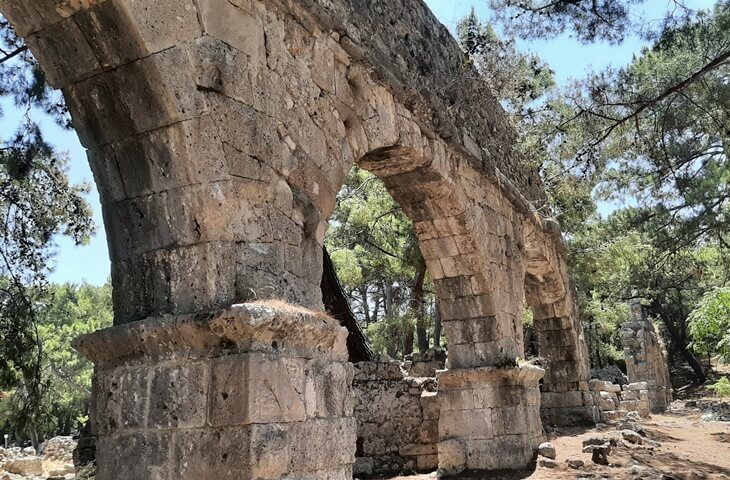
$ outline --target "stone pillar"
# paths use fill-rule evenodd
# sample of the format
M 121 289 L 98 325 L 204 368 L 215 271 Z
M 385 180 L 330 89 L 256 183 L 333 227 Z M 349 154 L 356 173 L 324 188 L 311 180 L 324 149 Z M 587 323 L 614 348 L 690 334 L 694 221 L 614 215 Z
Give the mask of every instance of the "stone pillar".
M 588 353 L 579 322 L 577 308 L 568 297 L 552 304 L 533 307 L 534 325 L 538 340 L 539 357 L 545 360 L 546 373 L 541 386 L 542 396 L 541 416 L 545 424 L 561 426 L 594 425 L 600 418 L 599 402 L 596 395 L 588 389 L 589 371 Z
M 646 382 L 648 386 L 650 407 L 652 412 L 664 411 L 672 400 L 672 394 L 671 381 L 669 375 L 666 351 L 657 333 L 651 320 L 647 318 L 645 311 L 640 301 L 630 303 L 632 319 L 622 326 L 622 333 L 627 373 L 630 382 Z
M 441 317 L 448 346 L 448 369 L 437 373 L 441 414 L 439 418 L 439 471 L 448 475 L 468 470 L 524 469 L 533 460 L 541 440 L 542 430 L 539 411 L 539 380 L 545 371 L 537 367 L 519 366 L 517 359 L 524 356 L 522 337 L 522 308 L 524 271 L 519 262 L 520 257 L 512 223 L 506 220 L 507 216 L 485 214 L 485 225 L 499 225 L 499 236 L 491 237 L 482 245 L 495 251 L 482 256 L 462 255 L 440 259 L 442 274 L 432 275 L 439 296 Z M 459 240 L 447 239 L 442 241 L 446 246 L 449 240 L 458 245 Z M 426 250 L 423 257 L 431 261 Z
M 537 446 L 542 442 L 543 436 L 539 410 L 540 402 L 538 383 L 544 372 L 539 367 L 530 366 L 502 368 L 492 366 L 468 369 L 446 370 L 438 372 L 438 395 L 440 403 L 439 434 L 441 439 L 438 448 L 440 474 L 450 475 L 465 471 L 515 469 L 526 468 L 534 459 Z
M 346 330 L 324 315 L 289 306 L 273 308 L 256 304 L 240 304 L 216 313 L 155 318 L 113 327 L 78 338 L 74 346 L 95 364 L 91 414 L 92 430 L 97 436 L 98 480 L 111 480 L 123 477 L 137 480 L 184 479 L 316 479 L 351 480 L 355 449 L 355 426 L 351 393 L 352 367 L 347 363 Z

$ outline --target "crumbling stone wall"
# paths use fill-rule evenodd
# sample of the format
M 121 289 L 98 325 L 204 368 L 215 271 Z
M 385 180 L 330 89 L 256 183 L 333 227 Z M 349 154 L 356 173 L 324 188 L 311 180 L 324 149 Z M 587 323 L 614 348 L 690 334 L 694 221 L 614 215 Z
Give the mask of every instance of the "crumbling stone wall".
M 403 367 L 410 377 L 435 377 L 437 371 L 445 368 L 446 358 L 447 353 L 445 349 L 440 347 L 430 348 L 424 352 L 414 352 L 404 357 Z
M 0 7 L 38 59 L 52 85 L 62 89 L 82 144 L 86 147 L 100 196 L 110 250 L 116 328 L 85 339 L 79 346 L 97 363 L 97 406 L 116 410 L 113 378 L 123 378 L 141 362 L 149 375 L 163 367 L 147 335 L 135 330 L 140 323 L 167 339 L 155 326 L 168 321 L 175 331 L 185 332 L 193 314 L 209 324 L 177 337 L 164 353 L 182 364 L 184 382 L 157 383 L 149 404 L 180 396 L 180 389 L 203 390 L 214 367 L 181 356 L 199 336 L 220 344 L 203 344 L 213 358 L 224 357 L 232 344 L 243 362 L 271 334 L 267 329 L 241 328 L 231 338 L 213 330 L 221 309 L 258 299 L 273 298 L 321 311 L 322 242 L 337 195 L 348 171 L 355 163 L 378 175 L 412 221 L 436 289 L 449 348 L 448 372 L 439 373 L 440 396 L 453 409 L 440 419 L 439 466 L 448 472 L 525 467 L 539 442 L 536 393 L 542 370 L 515 363 L 524 354 L 521 322 L 524 291 L 543 329 L 541 349 L 547 361 L 544 392 L 551 395 L 548 413 L 565 419 L 590 416 L 585 348 L 568 281 L 559 232 L 529 203 L 544 198 L 535 167 L 512 154 L 514 131 L 500 107 L 467 62 L 464 54 L 422 1 L 286 0 L 0 0 Z M 143 479 L 156 469 L 177 472 L 183 464 L 162 445 L 164 435 L 183 435 L 190 424 L 148 417 L 132 431 L 125 423 L 105 423 L 104 410 L 98 410 L 91 422 L 108 437 L 99 441 L 100 479 L 105 480 L 128 461 Z M 109 368 L 104 350 L 87 347 L 100 341 L 113 352 L 111 335 L 124 341 L 134 355 Z M 314 472 L 308 458 L 293 454 L 290 465 L 273 467 L 272 479 L 291 471 Z M 320 466 L 337 478 L 348 475 L 345 454 Z M 330 359 L 332 332 L 320 338 L 320 350 L 309 344 L 312 359 Z M 286 381 L 276 339 L 265 361 Z M 201 414 L 191 419 L 203 443 L 210 431 Z M 321 427 L 306 429 L 313 446 L 329 440 Z M 250 463 L 261 451 L 243 448 L 234 459 Z M 271 427 L 293 442 L 304 430 Z M 248 323 L 268 325 L 269 313 L 254 312 Z M 291 394 L 283 405 L 298 412 L 298 397 Z M 348 390 L 342 384 L 325 395 L 337 399 Z M 532 422 L 513 429 L 511 419 L 517 415 Z M 319 369 L 309 373 L 327 383 L 329 372 Z M 279 399 L 268 396 L 267 409 L 280 409 Z M 347 424 L 349 413 L 343 410 L 332 417 Z M 201 459 L 211 472 L 224 467 Z M 118 457 L 119 447 L 139 455 Z M 272 416 L 270 424 L 296 423 Z M 343 426 L 343 443 L 353 435 Z M 126 420 L 126 405 L 115 419 Z M 508 446 L 512 455 L 494 455 Z
M 435 378 L 405 376 L 399 361 L 384 362 L 363 362 L 355 364 L 355 371 L 353 385 L 355 417 L 357 421 L 357 440 L 356 461 L 354 471 L 355 475 L 372 475 L 409 472 L 431 472 L 439 466 L 437 452 L 439 407 L 437 398 Z
M 648 386 L 651 411 L 655 412 L 664 411 L 672 401 L 672 390 L 668 367 L 667 352 L 656 331 L 652 321 L 648 318 L 644 309 L 640 302 L 632 302 L 631 307 L 631 320 L 622 326 L 623 345 L 628 377 L 630 382 L 646 382 Z
M 592 379 L 589 383 L 590 390 L 598 395 L 598 402 L 601 412 L 601 416 L 603 420 L 618 420 L 624 418 L 625 414 L 630 411 L 635 411 L 644 416 L 648 416 L 650 412 L 650 405 L 649 388 L 647 382 L 639 382 L 621 385 L 612 383 L 607 381 Z

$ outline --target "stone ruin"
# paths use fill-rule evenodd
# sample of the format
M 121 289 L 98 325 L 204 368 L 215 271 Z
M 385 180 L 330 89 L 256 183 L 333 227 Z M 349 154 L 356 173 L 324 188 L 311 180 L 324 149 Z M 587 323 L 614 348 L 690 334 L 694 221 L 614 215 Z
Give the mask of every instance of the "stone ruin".
M 650 411 L 649 385 L 645 382 L 639 382 L 621 385 L 602 380 L 592 379 L 589 383 L 590 390 L 598 394 L 599 406 L 602 413 L 602 419 L 606 421 L 611 421 L 623 419 L 627 412 L 636 412 L 645 417 L 649 415 Z
M 408 376 L 397 361 L 373 361 L 356 363 L 353 386 L 355 402 L 354 411 L 357 422 L 356 462 L 353 470 L 356 476 L 370 476 L 376 474 L 389 474 L 405 472 L 431 472 L 438 468 L 439 415 L 440 411 L 436 390 L 436 378 Z
M 46 480 L 50 478 L 58 480 L 66 478 L 75 478 L 75 473 L 72 455 L 77 443 L 71 436 L 61 436 L 51 438 L 44 442 L 41 454 L 31 447 L 22 448 L 18 447 L 4 448 L 0 447 L 0 480 Z
M 658 412 L 666 410 L 672 400 L 672 387 L 668 367 L 668 356 L 664 345 L 657 333 L 651 319 L 647 317 L 645 310 L 640 302 L 634 302 L 630 305 L 632 318 L 622 326 L 622 334 L 627 373 L 630 382 L 647 382 L 649 401 L 651 411 Z
M 53 86 L 61 89 L 90 163 L 101 200 L 112 265 L 114 327 L 77 339 L 76 348 L 95 363 L 91 421 L 96 440 L 99 480 L 115 479 L 122 470 L 128 478 L 351 479 L 358 437 L 352 394 L 353 366 L 347 362 L 346 330 L 323 312 L 321 285 L 323 235 L 346 173 L 356 164 L 379 177 L 412 221 L 438 297 L 448 349 L 448 369 L 437 372 L 439 413 L 436 453 L 423 454 L 443 472 L 524 468 L 533 461 L 542 436 L 541 420 L 551 424 L 593 423 L 601 412 L 588 385 L 588 357 L 557 227 L 532 205 L 545 200 L 535 164 L 512 153 L 515 130 L 452 37 L 420 0 L 0 0 L 0 10 L 25 40 Z M 525 297 L 532 308 L 544 370 L 515 361 L 523 355 L 522 310 Z
M 439 347 L 430 348 L 424 352 L 414 352 L 404 357 L 403 367 L 410 377 L 435 377 L 437 371 L 445 368 L 446 360 L 446 349 Z

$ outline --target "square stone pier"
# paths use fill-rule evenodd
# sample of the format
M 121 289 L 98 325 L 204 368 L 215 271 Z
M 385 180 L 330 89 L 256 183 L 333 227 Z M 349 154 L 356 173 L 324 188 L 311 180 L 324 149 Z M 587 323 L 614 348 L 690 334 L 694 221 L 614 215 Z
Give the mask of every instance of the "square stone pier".
M 116 326 L 77 339 L 74 346 L 95 364 L 91 412 L 92 429 L 97 436 L 97 480 L 113 480 L 123 477 L 137 480 L 226 479 L 352 480 L 356 436 L 351 387 L 353 372 L 347 361 L 346 330 L 328 316 L 284 305 L 241 304 L 212 314 L 162 317 Z
M 526 468 L 534 461 L 537 448 L 543 440 L 542 424 L 540 417 L 540 395 L 538 384 L 544 373 L 541 368 L 533 366 L 505 367 L 486 366 L 466 369 L 445 370 L 437 372 L 440 407 L 438 456 L 440 476 L 448 476 L 467 471 L 483 471 Z

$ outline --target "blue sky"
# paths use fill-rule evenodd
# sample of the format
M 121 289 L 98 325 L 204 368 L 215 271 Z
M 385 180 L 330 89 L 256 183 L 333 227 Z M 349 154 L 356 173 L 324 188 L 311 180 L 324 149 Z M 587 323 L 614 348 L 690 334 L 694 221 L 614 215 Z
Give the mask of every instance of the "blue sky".
M 555 72 L 558 83 L 565 83 L 571 78 L 580 78 L 590 71 L 601 69 L 609 65 L 620 66 L 629 62 L 634 54 L 639 53 L 644 43 L 636 37 L 628 38 L 622 45 L 614 46 L 603 43 L 583 45 L 566 35 L 554 40 L 534 42 L 519 42 L 518 46 L 523 50 L 534 51 L 547 61 Z M 87 246 L 76 246 L 66 238 L 59 236 L 56 240 L 58 251 L 51 280 L 58 282 L 76 282 L 87 281 L 94 284 L 103 284 L 109 276 L 110 266 L 97 192 L 94 188 L 87 198 L 93 208 L 97 232 Z M 87 162 L 85 152 L 74 132 L 61 129 L 48 120 L 44 121 L 41 113 L 33 112 L 34 118 L 42 123 L 46 137 L 59 151 L 68 154 L 70 167 L 69 174 L 72 182 L 87 182 L 93 186 L 93 178 Z M 485 19 L 489 18 L 488 0 L 425 0 L 442 23 L 453 31 L 458 21 L 474 7 L 479 17 Z M 18 120 L 18 113 L 8 99 L 1 99 L 0 103 L 4 116 L 0 118 L 0 136 L 10 136 Z M 660 19 L 672 0 L 647 0 L 642 17 L 651 20 Z M 711 0 L 694 0 L 686 2 L 690 8 L 710 8 L 715 2 Z

